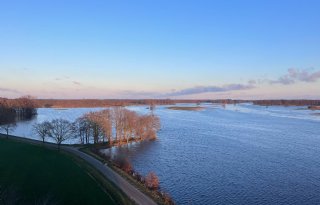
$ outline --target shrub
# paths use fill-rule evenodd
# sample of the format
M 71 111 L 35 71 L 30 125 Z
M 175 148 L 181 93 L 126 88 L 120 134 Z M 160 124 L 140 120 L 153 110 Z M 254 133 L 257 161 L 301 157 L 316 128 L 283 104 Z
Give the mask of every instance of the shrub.
M 145 179 L 145 183 L 147 187 L 151 190 L 157 190 L 159 187 L 159 180 L 157 176 L 154 172 L 150 172 L 146 177 Z

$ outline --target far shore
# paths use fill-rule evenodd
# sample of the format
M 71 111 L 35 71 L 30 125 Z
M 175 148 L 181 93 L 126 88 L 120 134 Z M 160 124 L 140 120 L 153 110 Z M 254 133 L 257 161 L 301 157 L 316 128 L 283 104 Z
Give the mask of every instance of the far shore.
M 320 106 L 309 106 L 308 109 L 313 110 L 320 110 Z
M 204 107 L 184 107 L 180 106 L 182 107 L 178 106 L 171 106 L 173 107 L 168 107 L 168 109 L 175 110 L 179 110 L 194 111 L 200 111 L 204 109 Z

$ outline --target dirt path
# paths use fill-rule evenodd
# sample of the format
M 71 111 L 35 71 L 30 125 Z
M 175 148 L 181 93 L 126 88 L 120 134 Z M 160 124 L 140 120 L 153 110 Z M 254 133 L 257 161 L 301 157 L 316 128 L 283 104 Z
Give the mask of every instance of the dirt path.
M 138 204 L 141 205 L 156 205 L 156 204 L 151 198 L 147 196 L 123 178 L 117 173 L 107 166 L 103 164 L 103 163 L 91 156 L 85 153 L 80 151 L 79 148 L 73 147 L 74 146 L 69 146 L 61 145 L 61 149 L 68 152 L 73 154 L 84 160 L 91 165 L 97 170 L 106 178 L 111 181 L 118 187 L 130 198 Z M 9 138 L 33 144 L 41 145 L 42 143 L 41 141 L 30 139 L 14 136 L 9 136 Z M 47 147 L 56 149 L 57 145 L 50 143 L 45 143 L 46 148 Z M 7 136 L 3 135 L 0 135 L 0 137 L 4 138 Z

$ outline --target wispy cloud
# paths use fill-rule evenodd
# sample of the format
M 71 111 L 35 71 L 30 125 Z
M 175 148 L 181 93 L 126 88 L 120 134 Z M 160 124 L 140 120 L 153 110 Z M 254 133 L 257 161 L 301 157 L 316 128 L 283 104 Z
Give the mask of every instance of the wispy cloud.
M 205 93 L 210 92 L 215 92 L 213 93 L 222 92 L 232 91 L 245 90 L 255 88 L 255 86 L 253 82 L 250 84 L 229 84 L 221 86 L 198 86 L 184 89 L 165 94 L 167 96 L 177 96 L 188 95 Z
M 298 82 L 314 82 L 320 79 L 320 71 L 305 70 L 301 70 L 293 68 L 289 68 L 286 75 L 281 76 L 276 80 L 270 80 L 269 82 L 272 84 L 282 84 L 287 85 L 292 84 Z
M 54 80 L 58 81 L 63 80 L 69 80 L 72 78 L 69 76 L 59 76 L 61 77 L 56 77 Z
M 257 84 L 257 81 L 255 80 L 249 80 L 248 83 L 249 85 L 253 85 Z
M 73 84 L 76 85 L 81 86 L 82 84 L 80 82 L 76 81 L 72 81 Z
M 20 94 L 21 92 L 17 90 L 8 88 L 1 88 L 0 86 L 0 92 L 6 92 Z
M 156 98 L 161 96 L 162 95 L 158 92 L 146 91 L 138 91 L 128 90 L 118 91 L 119 96 L 126 96 L 128 98 L 134 98 L 132 99 L 139 98 Z
M 61 85 L 62 83 L 69 84 L 70 84 L 70 83 L 77 86 L 81 86 L 84 85 L 80 82 L 76 80 L 71 79 L 71 77 L 69 76 L 64 76 L 60 77 L 57 77 L 53 79 L 56 81 L 60 81 Z

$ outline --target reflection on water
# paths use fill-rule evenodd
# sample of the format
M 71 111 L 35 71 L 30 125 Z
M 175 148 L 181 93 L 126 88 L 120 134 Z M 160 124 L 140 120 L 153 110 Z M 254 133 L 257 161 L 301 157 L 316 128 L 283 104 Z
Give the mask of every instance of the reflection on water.
M 49 120 L 49 121 L 54 119 L 61 118 L 68 120 L 72 122 L 73 121 L 87 112 L 100 110 L 103 108 L 82 108 L 66 109 L 44 108 L 39 108 L 38 111 L 38 115 L 36 116 L 31 120 L 25 121 L 21 121 L 17 123 L 17 127 L 13 133 L 14 135 L 35 139 L 39 139 L 35 134 L 33 130 L 33 126 L 35 123 L 39 123 L 44 121 Z M 63 143 L 79 143 L 78 140 L 77 140 L 72 139 L 65 142 Z M 46 140 L 52 142 L 52 140 L 48 139 Z
M 112 158 L 110 159 L 121 158 L 127 158 L 128 154 L 133 150 L 137 150 L 137 151 L 132 153 L 132 157 L 137 157 L 141 156 L 150 152 L 152 147 L 152 142 L 155 142 L 153 141 L 144 141 L 140 142 L 136 142 L 129 144 L 119 146 L 110 148 L 108 149 L 102 149 L 101 152 L 110 157 Z
M 104 151 L 114 154 L 127 156 L 137 171 L 144 174 L 154 170 L 160 178 L 162 188 L 171 194 L 178 204 L 320 204 L 320 117 L 312 114 L 317 112 L 304 109 L 304 107 L 286 107 L 274 106 L 266 108 L 249 104 L 229 105 L 224 108 L 219 105 L 205 104 L 206 109 L 202 111 L 183 111 L 166 109 L 165 106 L 157 107 L 155 114 L 161 118 L 162 127 L 158 134 L 158 140 L 149 142 L 138 143 Z M 33 121 L 20 123 L 15 133 L 24 136 L 31 136 L 30 125 L 36 121 L 60 117 L 72 120 L 86 112 L 93 109 L 77 109 L 64 110 L 40 109 L 38 118 Z M 143 113 L 150 112 L 145 106 L 128 108 Z

